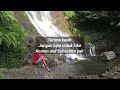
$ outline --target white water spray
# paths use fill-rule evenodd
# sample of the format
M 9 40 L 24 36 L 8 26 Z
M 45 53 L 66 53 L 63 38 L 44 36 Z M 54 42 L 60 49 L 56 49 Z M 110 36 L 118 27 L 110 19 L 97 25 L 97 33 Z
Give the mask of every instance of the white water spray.
M 90 49 L 89 50 L 90 56 L 96 56 L 95 51 L 95 45 L 94 45 L 90 43 L 89 44 Z
M 27 14 L 30 20 L 37 30 L 39 34 L 43 36 L 44 37 L 69 37 L 69 35 L 61 32 L 57 27 L 52 24 L 52 20 L 50 14 L 50 12 L 48 11 L 27 11 Z
M 44 37 L 68 37 L 71 36 L 67 34 L 62 32 L 53 24 L 52 25 L 52 20 L 50 14 L 50 12 L 48 11 L 28 11 L 26 12 L 31 22 L 35 27 L 37 29 L 38 33 Z M 72 58 L 73 59 L 77 58 L 79 60 L 83 60 L 86 58 L 83 58 L 80 56 L 76 54 L 66 54 L 65 57 L 66 55 L 67 59 Z

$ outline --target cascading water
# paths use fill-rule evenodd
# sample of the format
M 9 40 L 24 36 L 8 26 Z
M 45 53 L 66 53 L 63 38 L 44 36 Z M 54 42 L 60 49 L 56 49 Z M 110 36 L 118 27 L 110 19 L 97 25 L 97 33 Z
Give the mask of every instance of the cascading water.
M 48 11 L 28 11 L 26 12 L 31 22 L 35 27 L 37 29 L 38 33 L 44 37 L 69 37 L 71 36 L 67 34 L 60 31 L 52 22 L 51 15 L 50 17 L 50 12 Z M 66 56 L 68 60 L 69 58 L 73 59 L 77 58 L 79 60 L 83 60 L 86 58 L 82 58 L 80 55 L 74 54 L 68 54 L 64 55 Z M 92 49 L 90 49 L 91 55 L 95 55 L 93 54 L 92 53 Z
M 95 45 L 90 43 L 87 43 L 86 41 L 85 46 L 85 50 L 84 48 L 85 52 L 85 56 L 96 56 L 95 49 Z
M 69 38 L 69 35 L 61 32 L 57 27 L 52 24 L 50 13 L 49 11 L 27 11 L 28 16 L 30 20 L 37 30 L 39 34 L 43 36 L 44 37 L 67 37 L 68 36 Z
M 95 45 L 94 45 L 90 43 L 89 42 L 90 47 L 89 51 L 90 49 L 90 56 L 96 56 L 95 51 Z

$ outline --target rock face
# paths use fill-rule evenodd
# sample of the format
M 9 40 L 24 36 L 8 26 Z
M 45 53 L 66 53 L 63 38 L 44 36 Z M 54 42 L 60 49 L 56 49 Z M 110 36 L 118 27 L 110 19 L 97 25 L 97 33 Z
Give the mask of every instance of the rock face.
M 64 59 L 60 59 L 63 57 L 58 54 L 44 54 L 44 55 L 48 60 L 47 59 L 48 65 L 49 66 L 53 66 L 61 64 L 66 61 Z
M 62 11 L 51 11 L 52 22 L 56 27 L 57 25 L 57 29 L 58 27 L 61 31 L 62 32 L 66 33 L 71 36 L 72 36 L 72 34 L 69 29 L 69 27 L 66 20 L 64 18 L 64 12 Z
M 108 71 L 104 72 L 106 73 L 101 74 L 103 78 L 104 77 L 108 79 L 120 79 L 120 64 L 114 67 Z
M 27 34 L 27 36 L 31 37 L 36 36 L 40 35 L 39 34 L 36 29 L 32 24 L 29 19 L 27 15 L 24 11 L 13 11 L 14 14 L 17 19 L 23 27 L 25 31 Z
M 110 52 L 103 52 L 100 56 L 101 60 L 104 60 L 102 61 L 107 60 L 115 59 L 116 58 L 116 54 L 112 51 L 108 51 Z
M 40 67 L 36 66 L 23 66 L 25 67 L 10 69 L 3 69 L 5 68 L 2 69 L 1 67 L 0 72 L 0 79 L 63 79 L 61 78 L 66 79 L 68 78 L 66 77 L 65 77 L 63 73 L 54 71 L 50 72 L 49 72 L 46 70 Z

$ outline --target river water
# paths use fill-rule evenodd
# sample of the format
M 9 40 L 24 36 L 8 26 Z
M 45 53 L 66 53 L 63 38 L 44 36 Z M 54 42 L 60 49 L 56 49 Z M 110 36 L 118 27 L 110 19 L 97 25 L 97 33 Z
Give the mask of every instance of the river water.
M 63 64 L 52 67 L 49 67 L 53 70 L 51 71 L 57 71 L 64 74 L 68 76 L 71 75 L 77 76 L 82 75 L 101 75 L 101 74 L 106 72 L 106 68 L 109 68 L 107 67 L 111 68 L 119 64 L 120 64 L 120 58 L 116 59 L 109 61 L 103 62 L 96 60 L 98 59 L 84 60 L 82 62 L 82 60 L 77 63 L 71 64 L 73 63 L 63 63 Z
M 77 75 L 92 74 L 100 74 L 105 72 L 107 67 L 111 67 L 110 68 L 119 64 L 120 62 L 120 60 L 118 59 L 112 61 L 106 62 L 101 62 L 94 58 L 95 59 L 87 60 L 88 59 L 84 60 L 80 60 L 79 63 L 74 64 L 68 63 L 66 63 L 52 67 L 49 67 L 53 70 L 51 71 L 54 71 L 68 75 L 75 75 L 79 76 Z M 29 18 L 31 22 L 35 27 L 39 33 L 40 34 L 44 37 L 63 37 L 68 35 L 60 31 L 57 27 L 52 24 L 52 21 L 50 16 L 50 12 L 46 11 L 28 11 L 27 13 Z M 75 58 L 82 59 L 82 57 L 78 56 L 75 54 L 72 55 L 70 54 L 65 57 L 70 57 L 74 59 Z M 90 49 L 90 51 L 91 53 L 93 49 Z M 94 52 L 92 55 L 93 56 L 95 56 Z M 88 45 L 91 46 L 91 45 L 92 44 Z M 96 48 L 94 47 L 93 47 L 94 49 Z

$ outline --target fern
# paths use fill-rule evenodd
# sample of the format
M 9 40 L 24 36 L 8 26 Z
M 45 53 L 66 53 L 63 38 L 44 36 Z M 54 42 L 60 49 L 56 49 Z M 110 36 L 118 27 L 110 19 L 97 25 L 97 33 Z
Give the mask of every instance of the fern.
M 23 56 L 25 48 L 25 43 L 24 45 L 25 38 L 25 34 L 24 30 L 19 23 L 15 17 L 13 12 L 7 11 L 0 11 L 0 57 L 1 55 L 0 62 L 0 67 L 9 67 L 7 68 L 16 67 L 20 67 L 22 64 L 23 60 Z
M 16 36 L 17 37 L 20 35 L 14 32 L 10 32 L 10 34 L 12 34 Z
M 11 42 L 11 44 L 15 47 L 17 46 L 17 40 L 15 36 L 13 34 L 9 33 L 8 34 L 11 39 L 12 44 Z
M 2 38 L 3 40 L 3 41 L 8 48 L 11 44 L 11 40 L 7 34 L 4 34 Z
M 2 32 L 0 32 L 0 38 L 2 36 Z
M 3 40 L 2 45 L 4 43 L 5 46 L 3 47 L 7 46 L 9 49 L 10 44 L 8 40 L 8 38 L 7 40 L 4 36 L 2 39 Z

